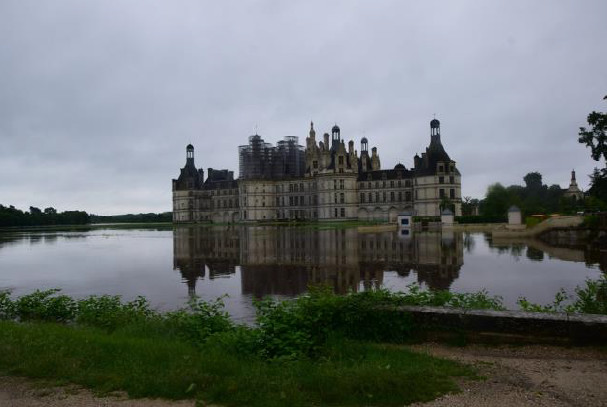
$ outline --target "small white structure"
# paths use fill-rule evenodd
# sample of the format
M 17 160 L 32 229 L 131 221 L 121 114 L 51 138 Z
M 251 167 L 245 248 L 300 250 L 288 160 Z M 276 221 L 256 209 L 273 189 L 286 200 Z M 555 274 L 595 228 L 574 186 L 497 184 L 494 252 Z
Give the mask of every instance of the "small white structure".
M 442 227 L 452 227 L 454 223 L 454 215 L 452 211 L 447 208 L 442 211 L 441 216 L 441 221 Z
M 402 213 L 397 215 L 397 222 L 399 229 L 401 229 L 405 228 L 410 229 L 413 225 L 413 217 L 411 212 L 404 212 Z
M 521 225 L 522 223 L 521 211 L 518 207 L 513 205 L 508 210 L 508 224 L 511 225 Z

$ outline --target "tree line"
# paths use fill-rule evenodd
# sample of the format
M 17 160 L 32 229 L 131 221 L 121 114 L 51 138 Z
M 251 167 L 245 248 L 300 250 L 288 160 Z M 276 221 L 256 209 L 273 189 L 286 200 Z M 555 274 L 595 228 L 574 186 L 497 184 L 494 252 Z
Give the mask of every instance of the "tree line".
M 0 204 L 0 227 L 15 226 L 30 226 L 53 225 L 77 225 L 91 223 L 90 215 L 84 211 L 70 211 L 58 212 L 54 207 L 48 207 L 43 210 L 36 207 L 30 206 L 29 211 L 23 211 L 11 205 L 9 207 Z
M 594 212 L 607 210 L 607 113 L 593 111 L 588 115 L 587 120 L 589 127 L 580 127 L 578 134 L 578 142 L 590 148 L 592 159 L 598 162 L 603 161 L 603 168 L 595 168 L 590 177 L 590 188 L 586 191 L 584 199 L 580 200 L 564 196 L 565 191 L 555 184 L 548 186 L 543 183 L 542 176 L 539 172 L 530 172 L 523 177 L 524 185 L 511 185 L 506 187 L 499 183 L 495 183 L 489 186 L 484 199 L 480 200 L 464 197 L 462 201 L 462 215 L 474 215 L 477 209 L 480 215 L 487 218 L 505 217 L 510 206 L 514 205 L 520 208 L 524 216 L 555 213 L 570 214 L 582 211 Z M 607 95 L 602 99 L 607 100 Z
M 165 212 L 163 213 L 145 213 L 135 214 L 117 215 L 109 216 L 91 215 L 91 223 L 144 223 L 167 222 L 172 222 L 172 212 Z

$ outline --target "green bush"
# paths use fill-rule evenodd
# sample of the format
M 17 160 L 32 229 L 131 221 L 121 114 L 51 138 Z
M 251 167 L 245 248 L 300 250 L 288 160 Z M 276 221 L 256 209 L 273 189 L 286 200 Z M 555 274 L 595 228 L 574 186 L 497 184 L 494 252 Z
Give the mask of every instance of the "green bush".
M 599 280 L 586 280 L 584 287 L 576 287 L 574 296 L 569 295 L 563 288 L 555 295 L 553 303 L 546 305 L 542 305 L 530 302 L 524 297 L 519 298 L 518 303 L 521 308 L 525 311 L 536 312 L 563 312 L 576 313 L 599 314 L 607 315 L 607 276 L 603 274 Z
M 503 223 L 507 222 L 507 218 L 503 216 L 458 216 L 453 219 L 459 224 L 473 224 L 494 223 Z
M 22 296 L 14 302 L 14 306 L 15 312 L 19 318 L 24 321 L 31 320 L 41 320 L 48 321 L 65 322 L 73 320 L 77 310 L 77 305 L 75 301 L 66 295 L 53 296 L 61 290 L 55 289 L 41 291 L 37 290 L 30 294 Z
M 587 228 L 594 229 L 598 229 L 600 220 L 598 215 L 589 215 L 584 217 L 582 225 L 582 226 Z

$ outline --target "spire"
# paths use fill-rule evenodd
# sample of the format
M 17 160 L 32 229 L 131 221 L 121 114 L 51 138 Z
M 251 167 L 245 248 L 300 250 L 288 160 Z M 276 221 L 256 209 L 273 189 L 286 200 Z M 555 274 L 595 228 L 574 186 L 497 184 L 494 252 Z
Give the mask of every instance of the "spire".
M 313 125 L 313 121 L 311 121 L 310 124 L 310 130 L 309 134 L 311 138 L 314 138 L 315 136 L 315 131 Z

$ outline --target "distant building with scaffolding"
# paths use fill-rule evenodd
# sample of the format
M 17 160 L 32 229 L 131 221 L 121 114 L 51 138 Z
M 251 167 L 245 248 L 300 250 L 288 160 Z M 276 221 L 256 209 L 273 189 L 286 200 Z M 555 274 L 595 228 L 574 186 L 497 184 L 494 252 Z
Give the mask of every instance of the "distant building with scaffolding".
M 298 141 L 298 137 L 286 137 L 274 146 L 257 134 L 250 136 L 248 144 L 239 146 L 239 178 L 235 181 L 232 171 L 209 169 L 206 181 L 202 169 L 196 169 L 194 162 L 194 146 L 188 145 L 186 149 L 186 163 L 178 179 L 173 179 L 173 218 L 175 222 L 246 222 L 292 220 L 376 220 L 395 221 L 399 213 L 407 212 L 420 216 L 439 216 L 443 208 L 450 207 L 456 215 L 461 215 L 461 175 L 454 162 L 446 152 L 441 142 L 440 122 L 434 118 L 430 124 L 430 143 L 425 152 L 414 157 L 414 167 L 409 169 L 399 163 L 392 169 L 381 169 L 381 162 L 376 146 L 369 152 L 369 140 L 364 136 L 360 143 L 360 154 L 354 148 L 354 141 L 349 141 L 347 147 L 341 136 L 341 129 L 336 125 L 317 142 L 313 122 L 310 126 L 305 148 Z

